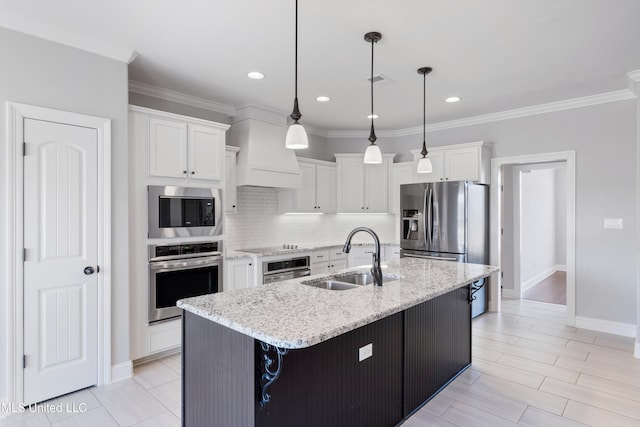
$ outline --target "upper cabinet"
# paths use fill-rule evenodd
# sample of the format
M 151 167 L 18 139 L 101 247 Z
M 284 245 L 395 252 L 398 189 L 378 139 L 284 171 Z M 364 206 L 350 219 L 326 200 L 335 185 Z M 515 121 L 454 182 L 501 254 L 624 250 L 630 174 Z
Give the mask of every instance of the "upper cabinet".
M 428 174 L 415 174 L 415 182 L 458 181 L 465 180 L 480 183 L 488 184 L 490 180 L 490 166 L 491 148 L 489 144 L 484 142 L 475 142 L 471 143 L 429 148 L 429 157 L 431 160 L 433 168 L 433 172 Z M 415 166 L 421 157 L 419 150 L 412 150 Z
M 237 153 L 240 149 L 238 147 L 230 146 L 225 146 L 225 181 L 224 202 L 224 213 L 233 214 L 237 212 L 237 169 L 236 165 Z
M 148 119 L 148 156 L 149 176 L 185 179 L 194 179 L 212 181 L 223 181 L 224 175 L 225 133 L 229 126 L 212 122 L 148 109 L 136 108 L 137 113 L 145 113 Z
M 298 189 L 282 189 L 278 191 L 278 198 L 279 212 L 284 213 L 288 212 L 309 213 L 336 213 L 336 166 L 334 163 L 310 159 L 298 158 L 298 163 L 302 176 L 302 187 Z
M 388 191 L 389 169 L 395 154 L 383 154 L 383 164 L 363 164 L 363 154 L 335 154 L 337 166 L 337 182 L 338 212 L 343 213 L 387 213 L 389 208 L 388 201 Z

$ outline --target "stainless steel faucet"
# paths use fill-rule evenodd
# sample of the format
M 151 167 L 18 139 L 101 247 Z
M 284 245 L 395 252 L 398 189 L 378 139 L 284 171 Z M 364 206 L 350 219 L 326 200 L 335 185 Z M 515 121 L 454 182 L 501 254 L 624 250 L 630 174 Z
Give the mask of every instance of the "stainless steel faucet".
M 345 253 L 349 253 L 351 248 L 351 240 L 354 235 L 358 232 L 363 231 L 369 233 L 373 238 L 375 242 L 375 252 L 373 255 L 373 259 L 371 271 L 374 281 L 374 286 L 382 286 L 383 282 L 382 272 L 381 267 L 380 243 L 379 239 L 377 235 L 372 229 L 365 227 L 358 227 L 350 232 L 345 243 L 342 251 Z

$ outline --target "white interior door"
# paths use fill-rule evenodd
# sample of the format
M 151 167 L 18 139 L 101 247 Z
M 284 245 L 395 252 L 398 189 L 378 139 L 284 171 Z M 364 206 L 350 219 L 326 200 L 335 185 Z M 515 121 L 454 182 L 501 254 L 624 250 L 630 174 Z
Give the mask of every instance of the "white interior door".
M 24 380 L 24 403 L 34 403 L 96 384 L 98 380 L 98 266 L 98 137 L 96 129 L 46 121 L 24 118 L 24 139 L 26 146 L 24 161 L 24 346 L 25 359 Z

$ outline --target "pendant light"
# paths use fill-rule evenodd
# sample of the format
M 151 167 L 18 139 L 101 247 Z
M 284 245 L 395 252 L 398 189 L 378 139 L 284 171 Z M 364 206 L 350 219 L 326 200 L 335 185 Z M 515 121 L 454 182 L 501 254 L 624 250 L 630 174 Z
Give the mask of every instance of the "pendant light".
M 382 164 L 382 154 L 379 146 L 374 143 L 377 139 L 374 128 L 374 116 L 373 79 L 374 53 L 374 44 L 379 41 L 382 37 L 381 33 L 377 32 L 370 32 L 364 35 L 364 40 L 371 43 L 371 122 L 370 134 L 369 138 L 370 144 L 367 148 L 364 155 L 364 163 L 369 164 Z
M 307 134 L 303 126 L 298 122 L 302 116 L 299 110 L 298 101 L 298 94 L 297 90 L 298 84 L 298 0 L 296 0 L 295 5 L 295 93 L 293 110 L 290 116 L 294 121 L 289 128 L 286 136 L 285 147 L 291 149 L 303 149 L 308 148 L 308 139 Z
M 417 173 L 432 173 L 433 170 L 431 161 L 427 156 L 428 152 L 426 146 L 426 76 L 432 71 L 432 67 L 423 67 L 416 70 L 419 74 L 423 75 L 423 143 L 421 152 L 422 156 L 418 163 L 417 168 Z

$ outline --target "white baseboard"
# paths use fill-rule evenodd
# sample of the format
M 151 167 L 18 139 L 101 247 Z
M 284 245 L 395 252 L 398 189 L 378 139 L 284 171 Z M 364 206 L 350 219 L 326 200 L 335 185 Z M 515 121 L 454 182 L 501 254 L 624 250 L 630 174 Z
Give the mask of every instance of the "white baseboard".
M 639 358 L 640 358 L 640 341 L 636 340 L 634 355 L 634 357 Z
M 523 292 L 543 281 L 545 279 L 553 274 L 556 270 L 555 265 L 545 270 L 528 280 L 522 283 L 521 288 L 521 292 Z
M 566 265 L 558 265 L 558 264 L 554 266 L 555 271 L 562 271 L 566 272 L 567 270 L 567 269 Z
M 625 323 L 606 320 L 593 318 L 589 318 L 580 316 L 576 316 L 576 322 L 575 326 L 578 328 L 587 329 L 600 332 L 629 337 L 636 337 L 636 325 Z M 638 343 L 636 343 L 636 353 L 638 353 Z
M 502 297 L 509 298 L 519 298 L 514 289 L 508 289 L 502 288 Z
M 116 365 L 112 365 L 111 374 L 111 382 L 121 381 L 133 377 L 133 366 L 132 361 L 127 361 Z

